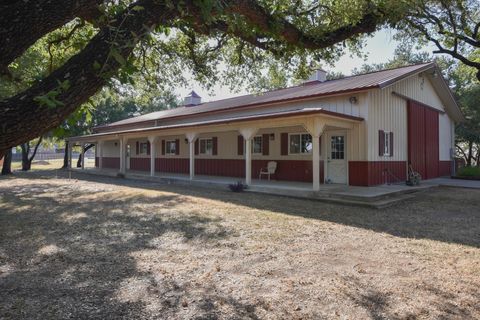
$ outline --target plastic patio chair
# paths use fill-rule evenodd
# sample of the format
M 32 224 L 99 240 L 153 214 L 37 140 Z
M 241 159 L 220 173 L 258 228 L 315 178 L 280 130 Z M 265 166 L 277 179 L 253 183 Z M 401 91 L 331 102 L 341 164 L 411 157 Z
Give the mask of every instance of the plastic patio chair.
M 262 168 L 260 171 L 259 176 L 260 181 L 263 174 L 268 176 L 268 180 L 270 180 L 271 175 L 275 174 L 277 166 L 277 162 L 273 161 L 269 161 L 266 168 Z

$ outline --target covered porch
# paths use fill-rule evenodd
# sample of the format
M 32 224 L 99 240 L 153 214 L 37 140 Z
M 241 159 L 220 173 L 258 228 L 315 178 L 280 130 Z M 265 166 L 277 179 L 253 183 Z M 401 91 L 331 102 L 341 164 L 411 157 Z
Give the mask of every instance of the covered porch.
M 241 117 L 213 121 L 147 128 L 108 133 L 96 134 L 68 139 L 71 145 L 93 143 L 96 147 L 96 167 L 101 171 L 115 172 L 120 176 L 134 175 L 148 176 L 153 179 L 157 178 L 221 183 L 226 184 L 239 181 L 251 187 L 266 186 L 288 187 L 302 191 L 319 191 L 348 185 L 348 160 L 361 157 L 359 139 L 363 123 L 361 118 L 335 114 L 319 109 L 301 109 L 300 111 L 276 114 L 263 114 L 245 119 Z M 270 162 L 275 162 L 276 170 L 269 175 L 263 175 L 260 181 L 259 172 L 264 171 Z

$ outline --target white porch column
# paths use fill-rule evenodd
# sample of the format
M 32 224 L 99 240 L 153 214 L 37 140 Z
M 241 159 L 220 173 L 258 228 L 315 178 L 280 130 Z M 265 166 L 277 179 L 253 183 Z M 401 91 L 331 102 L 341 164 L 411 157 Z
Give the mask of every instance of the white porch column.
M 81 165 L 81 169 L 84 170 L 85 168 L 85 145 L 82 141 L 81 146 L 81 160 L 82 158 Z
M 195 175 L 195 142 L 197 138 L 197 133 L 193 132 L 188 132 L 190 133 L 186 133 L 186 138 L 188 139 L 189 147 L 189 168 L 190 180 L 193 180 Z
M 155 167 L 156 149 L 156 137 L 154 136 L 150 136 L 149 135 L 148 140 L 150 144 L 150 176 L 155 176 Z
M 120 165 L 120 171 L 119 173 L 124 175 L 126 172 L 126 154 L 125 149 L 126 151 L 125 142 L 125 141 L 123 137 L 120 137 L 119 142 L 119 147 Z
M 99 164 L 98 162 L 99 168 L 100 169 L 104 168 L 103 167 L 103 146 L 104 142 L 102 141 L 98 141 L 98 152 L 97 152 L 99 159 Z
M 247 185 L 251 185 L 251 156 L 252 140 L 258 130 L 258 128 L 244 128 L 239 130 L 241 134 L 245 140 L 245 172 L 246 178 L 245 176 L 245 181 Z
M 309 121 L 305 125 L 306 129 L 308 130 L 312 137 L 312 176 L 313 174 L 312 181 L 313 181 L 312 185 L 313 191 L 319 191 L 320 189 L 320 137 L 324 130 L 325 126 L 325 122 L 320 120 L 318 117 L 314 119 Z

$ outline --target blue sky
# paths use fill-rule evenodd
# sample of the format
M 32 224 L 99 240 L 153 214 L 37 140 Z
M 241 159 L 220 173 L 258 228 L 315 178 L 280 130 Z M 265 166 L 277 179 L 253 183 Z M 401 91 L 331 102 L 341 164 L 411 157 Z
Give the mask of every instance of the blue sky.
M 381 30 L 374 34 L 374 36 L 368 39 L 363 51 L 369 55 L 365 60 L 356 56 L 352 56 L 348 53 L 341 57 L 335 65 L 334 67 L 326 66 L 327 71 L 333 70 L 348 75 L 350 74 L 352 69 L 360 66 L 365 63 L 378 63 L 385 62 L 391 58 L 396 47 L 396 43 L 393 39 L 393 31 L 389 30 Z M 243 90 L 237 93 L 233 93 L 226 87 L 216 86 L 213 91 L 216 95 L 209 94 L 209 92 L 202 89 L 198 83 L 193 83 L 191 88 L 179 88 L 176 93 L 181 97 L 183 97 L 193 89 L 202 97 L 202 102 L 223 99 L 249 93 L 247 91 Z

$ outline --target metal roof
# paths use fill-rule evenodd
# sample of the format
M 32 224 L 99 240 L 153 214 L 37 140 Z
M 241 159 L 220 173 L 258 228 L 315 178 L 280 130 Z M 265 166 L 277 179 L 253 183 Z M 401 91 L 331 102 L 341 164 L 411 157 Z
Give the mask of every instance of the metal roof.
M 362 91 L 374 88 L 382 88 L 411 75 L 427 70 L 436 66 L 434 62 L 421 64 L 351 76 L 340 79 L 321 82 L 310 82 L 297 86 L 257 94 L 253 94 L 203 103 L 192 107 L 183 107 L 155 112 L 119 121 L 107 125 L 99 126 L 95 128 L 98 131 L 118 126 L 122 126 L 151 121 L 159 121 L 172 118 L 193 116 L 199 114 L 220 111 L 226 111 L 239 108 L 266 105 L 279 102 L 301 100 L 321 96 L 326 96 L 355 91 Z

